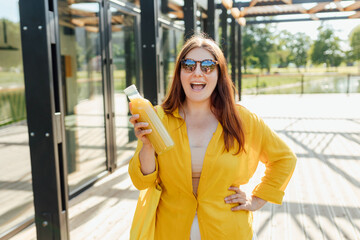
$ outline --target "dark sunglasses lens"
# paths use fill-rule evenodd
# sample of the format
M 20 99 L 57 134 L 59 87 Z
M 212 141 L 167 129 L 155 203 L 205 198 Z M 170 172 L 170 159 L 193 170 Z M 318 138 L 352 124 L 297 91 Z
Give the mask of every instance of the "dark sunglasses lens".
M 206 73 L 209 73 L 213 71 L 214 70 L 216 65 L 215 62 L 207 60 L 206 60 L 202 62 L 201 63 L 201 70 Z
M 192 60 L 188 59 L 187 59 L 183 61 L 182 64 L 183 68 L 187 71 L 191 72 L 195 70 L 196 66 L 196 62 Z

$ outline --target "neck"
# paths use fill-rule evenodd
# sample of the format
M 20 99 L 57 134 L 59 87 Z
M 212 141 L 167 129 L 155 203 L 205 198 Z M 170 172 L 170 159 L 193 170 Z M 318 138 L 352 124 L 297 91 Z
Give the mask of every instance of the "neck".
M 193 102 L 187 100 L 187 98 L 184 102 L 184 110 L 186 114 L 187 115 L 192 116 L 190 115 L 204 116 L 213 115 L 213 113 L 211 111 L 211 105 L 210 101 L 198 102 Z

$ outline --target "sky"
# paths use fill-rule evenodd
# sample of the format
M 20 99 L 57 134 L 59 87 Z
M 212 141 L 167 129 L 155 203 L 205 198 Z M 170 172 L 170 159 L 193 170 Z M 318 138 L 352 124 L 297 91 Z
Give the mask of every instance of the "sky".
M 293 34 L 298 33 L 296 32 L 301 32 L 309 36 L 313 40 L 317 40 L 318 32 L 317 28 L 321 25 L 321 21 L 303 21 L 301 22 L 293 22 L 277 23 L 277 31 L 286 30 Z M 343 20 L 332 20 L 324 21 L 324 24 L 331 26 L 334 30 L 335 34 L 341 39 L 345 41 L 349 40 L 349 35 L 354 28 L 360 24 L 360 19 L 347 19 Z M 349 43 L 345 42 L 342 44 L 343 50 L 349 50 Z

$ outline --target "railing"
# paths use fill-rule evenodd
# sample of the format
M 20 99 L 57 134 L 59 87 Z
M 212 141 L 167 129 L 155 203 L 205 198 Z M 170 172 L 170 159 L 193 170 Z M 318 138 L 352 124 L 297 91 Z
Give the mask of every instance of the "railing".
M 316 93 L 360 93 L 360 75 L 350 74 L 328 73 L 330 74 L 285 74 L 259 75 L 243 75 L 243 94 L 293 94 Z

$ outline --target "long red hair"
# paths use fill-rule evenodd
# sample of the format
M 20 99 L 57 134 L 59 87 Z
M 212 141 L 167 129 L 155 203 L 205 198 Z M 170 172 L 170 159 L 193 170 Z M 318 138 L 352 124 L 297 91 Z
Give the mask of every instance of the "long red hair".
M 228 152 L 235 144 L 235 139 L 238 143 L 238 148 L 236 154 L 240 153 L 240 151 L 244 150 L 244 133 L 241 120 L 236 107 L 234 96 L 235 88 L 228 73 L 226 60 L 223 53 L 217 44 L 213 40 L 200 35 L 193 35 L 184 45 L 178 56 L 176 61 L 173 80 L 170 89 L 167 94 L 165 100 L 161 105 L 166 113 L 171 113 L 178 108 L 183 110 L 183 104 L 185 100 L 186 96 L 181 83 L 180 77 L 181 65 L 180 61 L 193 49 L 198 48 L 202 48 L 210 52 L 218 62 L 218 78 L 217 85 L 211 96 L 211 110 L 223 128 L 225 148 Z

